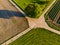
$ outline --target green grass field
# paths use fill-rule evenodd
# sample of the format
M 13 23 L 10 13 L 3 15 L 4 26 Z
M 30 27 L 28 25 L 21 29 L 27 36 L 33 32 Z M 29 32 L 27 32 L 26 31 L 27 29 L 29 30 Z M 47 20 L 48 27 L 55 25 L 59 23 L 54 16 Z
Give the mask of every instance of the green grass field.
M 45 29 L 39 28 L 35 28 L 37 29 L 32 29 L 31 31 L 24 35 L 19 38 L 13 42 L 8 45 L 60 45 L 60 35 L 58 35 L 49 31 Z
M 35 18 L 41 17 L 40 16 L 45 10 L 52 2 L 54 0 L 49 0 L 45 2 L 45 1 L 32 0 L 13 0 L 13 2 L 15 2 L 18 6 L 18 7 L 22 8 L 27 15 L 27 16 Z

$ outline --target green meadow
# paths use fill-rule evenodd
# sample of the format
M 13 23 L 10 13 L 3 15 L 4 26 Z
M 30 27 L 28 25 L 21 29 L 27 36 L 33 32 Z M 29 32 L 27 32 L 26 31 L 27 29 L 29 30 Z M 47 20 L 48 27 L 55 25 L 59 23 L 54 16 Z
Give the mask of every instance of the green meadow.
M 24 11 L 27 15 L 28 16 L 33 18 L 37 18 L 41 16 L 41 15 L 46 9 L 53 1 L 54 0 L 13 0 L 14 3 Z
M 60 45 L 60 35 L 54 34 L 56 33 L 51 32 L 46 29 L 40 28 L 35 28 L 37 29 L 33 29 L 24 35 L 18 38 L 18 39 L 8 45 Z

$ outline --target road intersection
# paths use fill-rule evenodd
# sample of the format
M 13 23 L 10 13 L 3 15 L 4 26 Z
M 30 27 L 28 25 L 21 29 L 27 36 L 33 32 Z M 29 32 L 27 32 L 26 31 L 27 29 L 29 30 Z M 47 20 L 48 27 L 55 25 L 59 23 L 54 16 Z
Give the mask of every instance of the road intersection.
M 9 40 L 3 44 L 1 45 L 7 45 L 11 42 L 15 40 L 29 31 L 33 28 L 37 28 L 38 27 L 47 29 L 52 32 L 60 35 L 60 31 L 58 31 L 49 27 L 45 21 L 44 16 L 44 15 L 50 8 L 55 2 L 57 0 L 54 0 L 51 4 L 40 17 L 39 19 L 30 18 L 26 16 L 26 17 L 28 20 L 30 28 L 29 28 L 16 36 Z M 19 8 L 18 9 L 23 13 Z M 18 7 L 15 5 L 14 3 L 15 7 Z M 13 2 L 11 0 L 9 1 Z M 25 12 L 24 15 L 26 15 Z

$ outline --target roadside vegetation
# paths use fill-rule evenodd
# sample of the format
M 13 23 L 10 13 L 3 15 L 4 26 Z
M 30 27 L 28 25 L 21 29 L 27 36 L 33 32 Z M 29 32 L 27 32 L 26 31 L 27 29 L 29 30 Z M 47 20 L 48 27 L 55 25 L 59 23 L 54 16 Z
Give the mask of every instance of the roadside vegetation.
M 8 45 L 60 45 L 60 36 L 54 33 L 42 28 L 35 28 L 37 29 L 33 29 L 26 34 L 22 36 L 13 42 Z
M 34 18 L 36 18 L 40 17 L 40 16 L 45 10 L 49 5 L 49 3 L 50 5 L 53 0 L 13 0 L 13 2 L 15 2 L 18 6 L 19 7 L 27 14 L 27 16 Z

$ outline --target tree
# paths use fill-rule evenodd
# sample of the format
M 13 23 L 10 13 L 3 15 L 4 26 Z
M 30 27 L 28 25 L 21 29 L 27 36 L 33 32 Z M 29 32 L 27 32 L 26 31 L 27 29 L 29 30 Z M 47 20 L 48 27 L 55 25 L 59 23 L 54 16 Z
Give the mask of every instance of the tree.
M 35 17 L 35 13 L 34 10 L 35 12 L 35 7 L 34 3 L 32 3 L 28 5 L 25 9 L 26 14 L 30 17 Z

